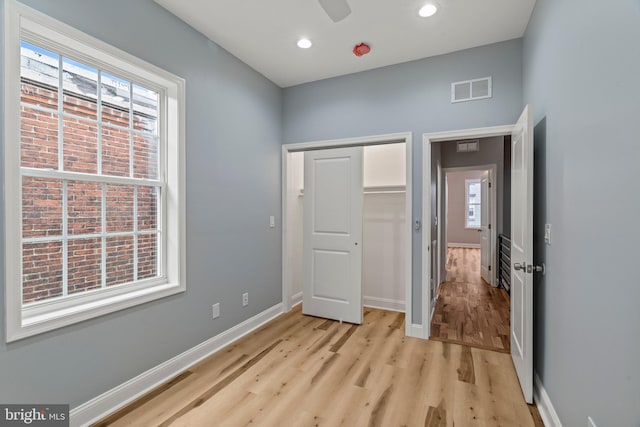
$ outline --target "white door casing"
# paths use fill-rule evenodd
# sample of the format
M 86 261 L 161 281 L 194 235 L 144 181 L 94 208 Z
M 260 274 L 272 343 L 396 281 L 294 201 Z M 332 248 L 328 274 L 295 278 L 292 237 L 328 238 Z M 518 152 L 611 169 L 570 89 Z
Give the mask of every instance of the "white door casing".
M 480 236 L 481 258 L 481 276 L 487 283 L 492 284 L 490 268 L 491 262 L 491 232 L 490 228 L 491 218 L 491 206 L 489 182 L 489 171 L 485 171 L 482 176 L 481 181 L 481 217 Z
M 303 313 L 310 315 L 358 324 L 362 324 L 362 222 L 363 200 L 363 148 L 355 147 L 329 149 L 305 152 L 304 177 L 304 233 L 303 256 L 304 260 Z
M 511 325 L 511 354 L 525 399 L 529 403 L 533 402 L 533 272 L 533 209 L 533 120 L 531 106 L 527 104 L 512 133 L 511 198 Z

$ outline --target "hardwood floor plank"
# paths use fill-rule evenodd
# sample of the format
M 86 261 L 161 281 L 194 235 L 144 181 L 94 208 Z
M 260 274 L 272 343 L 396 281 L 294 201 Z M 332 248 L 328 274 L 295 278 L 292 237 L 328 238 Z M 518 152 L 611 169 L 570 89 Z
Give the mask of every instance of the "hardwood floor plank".
M 475 384 L 475 373 L 473 359 L 471 353 L 471 348 L 463 345 L 459 368 L 457 369 L 458 375 L 458 380 L 472 384 Z
M 237 369 L 197 398 L 188 404 L 182 409 L 164 422 L 159 425 L 163 427 L 169 426 L 174 421 L 190 411 L 192 409 L 201 405 L 210 398 L 222 390 L 228 385 L 246 372 L 283 341 L 280 339 L 275 342 Z
M 385 412 L 387 408 L 391 393 L 393 389 L 393 384 L 390 384 L 384 391 L 380 397 L 376 401 L 371 414 L 368 425 L 371 427 L 384 425 L 383 420 Z
M 356 330 L 358 327 L 358 325 L 351 325 L 350 327 L 341 337 L 331 348 L 330 351 L 335 353 L 339 351 L 340 349 L 346 342 Z
M 317 328 L 322 330 L 326 330 L 331 326 L 336 323 L 336 321 L 329 319 L 328 319 L 319 326 Z
M 424 427 L 447 427 L 447 418 L 446 411 L 444 408 L 444 401 L 442 401 L 440 405 L 437 407 L 430 406 L 426 417 L 425 418 Z

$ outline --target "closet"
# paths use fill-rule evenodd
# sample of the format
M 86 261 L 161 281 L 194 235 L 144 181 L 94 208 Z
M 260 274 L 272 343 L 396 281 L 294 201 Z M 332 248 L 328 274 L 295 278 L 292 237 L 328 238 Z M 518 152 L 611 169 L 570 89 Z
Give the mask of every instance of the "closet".
M 362 264 L 363 296 L 364 306 L 400 311 L 405 311 L 405 247 L 406 233 L 405 229 L 406 163 L 405 142 L 395 144 L 363 146 L 363 189 L 364 193 L 363 214 L 363 260 Z M 290 205 L 289 213 L 290 217 L 288 239 L 292 286 L 291 293 L 292 304 L 297 304 L 302 300 L 303 266 L 304 152 L 291 153 L 290 167 L 293 172 L 293 185 L 294 203 Z

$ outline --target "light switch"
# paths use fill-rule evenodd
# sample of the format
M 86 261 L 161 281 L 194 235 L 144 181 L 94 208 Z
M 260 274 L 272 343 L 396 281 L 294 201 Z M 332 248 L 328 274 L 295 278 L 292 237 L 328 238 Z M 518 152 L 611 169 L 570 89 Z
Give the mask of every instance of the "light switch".
M 545 229 L 544 236 L 545 242 L 547 245 L 551 245 L 551 224 L 545 224 Z
M 269 219 L 269 224 L 270 228 L 275 228 L 275 216 L 270 216 Z

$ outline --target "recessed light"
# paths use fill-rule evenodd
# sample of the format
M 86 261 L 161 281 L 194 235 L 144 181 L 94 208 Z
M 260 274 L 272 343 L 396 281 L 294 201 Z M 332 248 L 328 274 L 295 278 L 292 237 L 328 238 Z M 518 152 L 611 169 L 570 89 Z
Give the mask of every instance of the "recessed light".
M 419 11 L 419 15 L 422 17 L 428 17 L 432 16 L 436 13 L 438 9 L 436 5 L 431 3 L 428 3 L 423 6 Z
M 301 38 L 303 39 L 298 40 L 297 45 L 299 48 L 306 49 L 311 47 L 312 46 L 312 42 L 309 40 L 305 38 Z

